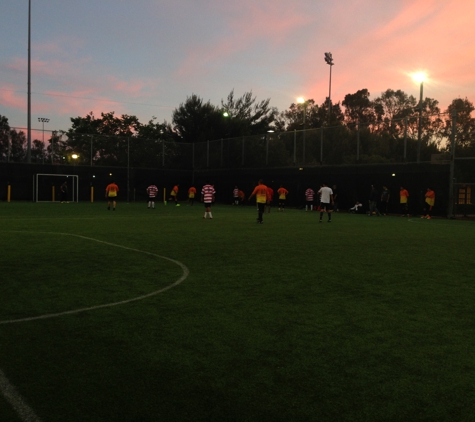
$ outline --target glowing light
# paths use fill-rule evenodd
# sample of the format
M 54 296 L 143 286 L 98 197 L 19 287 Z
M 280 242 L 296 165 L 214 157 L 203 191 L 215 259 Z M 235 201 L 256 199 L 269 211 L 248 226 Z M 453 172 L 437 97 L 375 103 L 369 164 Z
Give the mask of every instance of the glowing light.
M 303 97 L 299 97 L 298 99 L 297 97 L 297 103 L 301 104 L 305 103 L 305 99 Z
M 420 84 L 421 83 L 425 82 L 427 80 L 427 76 L 425 72 L 420 71 L 412 74 L 412 78 L 415 82 Z
M 79 157 L 79 155 L 77 154 L 72 154 L 72 156 L 70 156 L 74 159 L 80 158 Z

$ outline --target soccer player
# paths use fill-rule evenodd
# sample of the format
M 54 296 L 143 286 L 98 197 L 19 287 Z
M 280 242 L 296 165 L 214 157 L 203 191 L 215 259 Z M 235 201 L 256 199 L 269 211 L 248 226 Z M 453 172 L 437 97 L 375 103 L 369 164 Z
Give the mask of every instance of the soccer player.
M 305 193 L 306 200 L 305 211 L 308 211 L 309 208 L 311 212 L 313 208 L 314 197 L 315 193 L 313 189 L 312 188 L 308 188 L 305 192 Z
M 174 186 L 170 194 L 172 196 L 168 199 L 174 201 L 176 206 L 178 206 L 179 205 L 177 199 L 179 188 L 179 184 L 178 184 Z
M 155 208 L 155 199 L 158 193 L 158 189 L 155 184 L 154 186 L 152 183 L 146 190 L 149 197 L 148 202 L 148 208 L 156 209 Z
M 248 199 L 250 201 L 253 196 L 256 196 L 256 200 L 258 212 L 257 224 L 263 224 L 263 215 L 265 210 L 265 206 L 268 200 L 268 193 L 267 186 L 264 184 L 262 179 L 260 179 L 257 186 L 256 186 L 251 194 Z
M 116 207 L 118 192 L 119 192 L 119 188 L 117 184 L 116 185 L 114 180 L 106 187 L 106 191 L 105 195 L 107 200 L 108 198 L 108 210 L 110 210 L 111 202 L 113 206 L 113 211 L 115 211 Z
M 280 185 L 279 190 L 278 188 L 277 192 L 279 196 L 279 201 L 278 206 L 279 206 L 278 210 L 283 212 L 285 207 L 286 197 L 288 195 L 289 191 L 282 186 L 284 185 Z
M 372 186 L 371 184 L 371 190 L 369 200 L 369 212 L 368 216 L 372 216 L 374 215 L 381 216 L 381 214 L 378 208 L 377 207 L 377 203 L 379 196 L 378 192 L 373 184 Z
M 267 187 L 267 191 L 268 195 L 267 204 L 266 202 L 267 213 L 270 213 L 272 203 L 273 199 L 274 191 L 271 187 Z
M 435 203 L 435 193 L 431 188 L 427 188 L 427 190 L 425 194 L 424 213 L 421 217 L 422 218 L 431 219 L 431 212 Z
M 239 189 L 237 185 L 236 185 L 233 190 L 233 205 L 239 205 Z
M 191 205 L 192 206 L 194 202 L 194 200 L 196 193 L 196 188 L 192 186 L 192 187 L 189 188 L 188 193 L 188 198 L 189 202 Z
M 68 198 L 68 188 L 67 181 L 64 181 L 62 185 L 60 186 L 61 198 L 61 203 L 69 203 Z
M 383 190 L 381 196 L 381 205 L 383 213 L 385 216 L 388 214 L 388 209 L 390 197 L 390 192 L 387 186 L 383 185 Z
M 400 188 L 400 204 L 402 215 L 402 217 L 407 217 L 408 215 L 408 202 L 409 194 L 407 190 L 402 186 Z
M 319 222 L 321 224 L 324 212 L 327 212 L 328 218 L 328 223 L 330 223 L 332 214 L 334 201 L 332 189 L 324 182 L 322 186 L 318 192 L 320 195 L 320 217 Z
M 211 206 L 215 199 L 215 191 L 214 186 L 209 183 L 209 181 L 206 181 L 206 183 L 203 187 L 201 193 L 201 202 L 203 202 L 205 207 L 205 213 L 203 218 L 206 219 L 208 215 L 211 220 L 213 217 L 211 211 Z

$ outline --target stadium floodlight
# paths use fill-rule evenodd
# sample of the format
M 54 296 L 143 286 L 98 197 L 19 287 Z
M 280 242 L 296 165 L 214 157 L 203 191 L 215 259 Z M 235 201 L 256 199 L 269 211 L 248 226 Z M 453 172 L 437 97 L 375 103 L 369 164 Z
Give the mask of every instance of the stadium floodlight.
M 331 66 L 335 63 L 333 63 L 332 53 L 330 52 L 325 52 L 324 55 L 325 62 Z
M 330 70 L 329 87 L 328 107 L 329 116 L 328 118 L 328 122 L 330 125 L 331 117 L 331 80 L 332 66 L 334 65 L 333 61 L 332 54 L 331 52 L 325 52 L 324 55 L 325 62 L 330 66 Z
M 49 122 L 51 120 L 48 118 L 39 117 L 38 120 L 38 122 L 42 123 L 42 139 L 43 149 L 44 147 L 44 124 Z M 43 164 L 44 162 L 44 152 L 43 154 Z M 53 151 L 51 146 L 51 155 Z M 52 145 L 52 140 L 51 143 Z

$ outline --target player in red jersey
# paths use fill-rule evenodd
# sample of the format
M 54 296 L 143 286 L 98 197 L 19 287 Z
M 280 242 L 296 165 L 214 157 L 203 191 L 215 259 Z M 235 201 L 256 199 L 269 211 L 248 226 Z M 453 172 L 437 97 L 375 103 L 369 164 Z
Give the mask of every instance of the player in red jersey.
M 113 211 L 115 211 L 119 189 L 118 185 L 113 181 L 113 182 L 109 184 L 106 188 L 105 198 L 108 199 L 108 210 L 110 210 L 110 206 L 112 202 L 113 207 Z

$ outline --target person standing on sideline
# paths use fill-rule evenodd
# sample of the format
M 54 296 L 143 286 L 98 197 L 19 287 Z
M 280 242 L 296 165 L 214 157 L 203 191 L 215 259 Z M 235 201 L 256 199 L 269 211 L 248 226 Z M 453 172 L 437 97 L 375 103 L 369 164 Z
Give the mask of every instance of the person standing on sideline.
M 334 201 L 333 192 L 331 188 L 324 182 L 318 193 L 320 196 L 320 217 L 319 222 L 321 224 L 324 212 L 327 212 L 328 218 L 328 222 L 331 222 L 331 218 L 333 209 Z
M 407 217 L 408 215 L 408 202 L 409 194 L 407 190 L 402 186 L 401 185 L 399 194 L 400 196 L 400 204 L 402 217 Z
M 367 215 L 371 216 L 374 215 L 381 216 L 381 214 L 377 207 L 377 202 L 379 197 L 378 192 L 373 184 L 372 186 L 371 184 L 371 190 L 369 200 L 369 214 Z
M 214 186 L 209 183 L 209 181 L 206 181 L 205 184 L 202 189 L 201 194 L 201 202 L 203 202 L 205 207 L 205 213 L 203 217 L 203 220 L 207 218 L 208 215 L 211 220 L 213 217 L 211 211 L 211 207 L 215 200 L 215 191 Z
M 191 206 L 193 206 L 194 201 L 196 193 L 196 188 L 193 186 L 188 189 L 188 200 Z
M 237 185 L 236 185 L 233 190 L 233 205 L 239 205 L 239 189 Z
M 265 206 L 268 200 L 268 192 L 267 187 L 264 183 L 262 179 L 260 179 L 257 186 L 256 186 L 251 194 L 248 199 L 250 201 L 254 195 L 256 196 L 256 200 L 258 212 L 257 224 L 263 224 L 263 215 L 265 210 Z
M 308 188 L 305 192 L 306 201 L 305 210 L 306 211 L 308 211 L 308 208 L 311 212 L 313 208 L 313 207 L 315 191 L 311 188 Z
M 148 208 L 155 209 L 155 200 L 158 193 L 158 189 L 157 186 L 152 184 L 146 190 L 147 193 L 149 198 L 148 199 Z
M 285 207 L 286 197 L 288 195 L 289 191 L 282 186 L 284 185 L 280 185 L 280 187 L 277 191 L 277 192 L 279 196 L 279 201 L 278 206 L 279 206 L 278 210 L 283 212 Z
M 435 204 L 435 193 L 431 188 L 427 188 L 427 190 L 425 194 L 425 199 L 423 215 L 422 214 L 421 218 L 431 219 L 431 212 Z
M 64 181 L 62 185 L 60 186 L 61 198 L 60 202 L 63 203 L 69 203 L 68 198 L 68 188 L 67 181 Z
M 179 184 L 178 184 L 174 186 L 170 194 L 170 196 L 169 200 L 173 200 L 174 201 L 176 206 L 178 206 L 179 205 L 177 199 L 179 188 Z
M 111 202 L 113 206 L 113 211 L 115 211 L 116 207 L 119 188 L 117 184 L 116 185 L 114 180 L 106 187 L 106 191 L 105 195 L 108 202 L 108 210 L 110 210 Z
M 274 190 L 270 187 L 267 187 L 267 191 L 268 195 L 267 204 L 266 202 L 267 213 L 270 213 L 273 199 L 274 194 Z
M 381 206 L 383 214 L 384 215 L 386 216 L 388 213 L 388 208 L 390 197 L 390 192 L 387 186 L 383 185 L 383 190 L 381 194 Z

